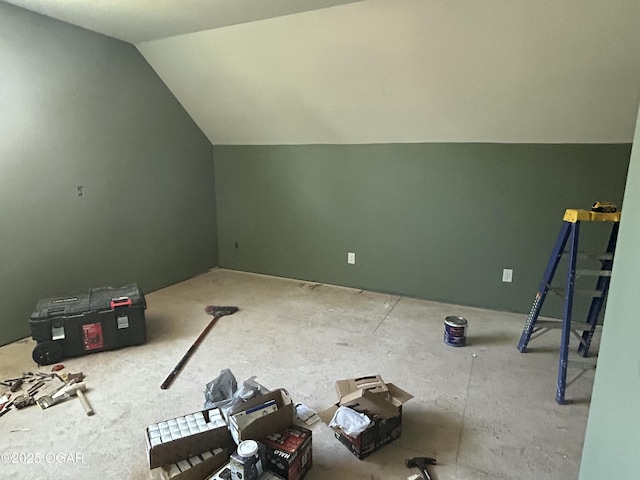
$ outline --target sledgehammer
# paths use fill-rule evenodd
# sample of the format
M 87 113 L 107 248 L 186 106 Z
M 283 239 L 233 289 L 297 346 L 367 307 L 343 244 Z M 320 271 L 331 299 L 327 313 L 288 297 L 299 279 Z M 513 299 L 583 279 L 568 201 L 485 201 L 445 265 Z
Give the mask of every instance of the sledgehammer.
M 427 465 L 432 465 L 436 464 L 436 459 L 428 457 L 416 457 L 405 460 L 405 464 L 407 468 L 418 468 L 422 474 L 425 480 L 432 480 L 430 476 L 427 471 Z
M 177 375 L 178 375 L 198 346 L 206 336 L 208 332 L 215 324 L 219 318 L 226 315 L 230 315 L 238 311 L 238 307 L 232 306 L 212 306 L 214 305 L 205 307 L 205 312 L 211 315 L 214 317 L 205 328 L 200 335 L 181 359 L 161 385 L 161 389 L 168 389 Z

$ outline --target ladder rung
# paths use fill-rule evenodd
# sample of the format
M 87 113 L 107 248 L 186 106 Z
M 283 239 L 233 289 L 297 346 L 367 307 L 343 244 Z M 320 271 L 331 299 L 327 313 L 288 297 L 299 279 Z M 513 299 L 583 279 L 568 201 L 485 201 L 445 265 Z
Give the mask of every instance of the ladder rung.
M 598 297 L 602 296 L 603 292 L 602 290 L 592 289 L 574 289 L 574 293 L 582 296 L 593 297 Z
M 581 269 L 577 269 L 575 272 L 577 276 L 591 276 L 610 277 L 612 272 L 611 270 L 597 270 Z
M 577 257 L 582 259 L 603 260 L 613 260 L 614 256 L 613 253 L 603 252 L 605 253 L 596 253 L 578 252 Z M 563 251 L 562 254 L 566 255 L 570 252 L 566 251 Z
M 603 293 L 601 290 L 583 289 L 574 289 L 574 294 L 577 294 L 583 296 L 596 297 L 600 297 Z M 551 288 L 550 286 L 549 291 L 552 293 L 562 298 L 565 298 L 566 289 L 556 288 Z
M 536 327 L 551 329 L 556 328 L 562 328 L 562 320 L 539 320 L 537 321 L 536 322 Z
M 562 328 L 563 324 L 563 320 L 538 320 L 535 324 L 535 329 L 549 329 Z M 590 324 L 586 322 L 572 321 L 571 326 L 572 330 L 585 331 L 590 329 Z M 599 322 L 597 325 L 601 325 Z

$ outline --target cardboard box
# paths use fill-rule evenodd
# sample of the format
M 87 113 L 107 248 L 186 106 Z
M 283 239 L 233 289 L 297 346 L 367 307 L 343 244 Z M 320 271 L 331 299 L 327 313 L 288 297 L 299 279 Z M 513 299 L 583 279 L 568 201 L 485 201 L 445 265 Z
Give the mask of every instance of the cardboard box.
M 164 478 L 174 480 L 201 480 L 212 475 L 226 463 L 241 441 L 251 439 L 256 440 L 292 425 L 295 411 L 293 403 L 285 390 L 279 389 L 264 395 L 253 398 L 239 405 L 230 412 L 230 416 L 243 411 L 249 410 L 266 402 L 273 400 L 277 406 L 277 410 L 259 417 L 241 427 L 234 427 L 226 423 L 220 411 L 216 409 L 206 410 L 161 422 L 147 427 L 145 434 L 149 464 L 151 469 L 162 467 Z M 201 423 L 196 422 L 200 430 L 194 434 L 191 430 L 185 436 L 164 438 L 162 442 L 158 444 L 157 431 L 159 426 L 167 427 L 170 422 L 198 416 Z
M 338 398 L 341 398 L 346 395 L 362 389 L 374 394 L 379 394 L 385 397 L 388 397 L 389 391 L 387 386 L 380 375 L 375 375 L 373 376 L 368 376 L 351 379 L 339 380 L 336 383 L 336 390 L 338 394 Z
M 173 464 L 205 452 L 211 451 L 217 448 L 221 448 L 227 451 L 227 458 L 235 449 L 235 445 L 226 424 L 217 422 L 210 410 L 205 410 L 154 424 L 145 429 L 145 436 L 150 469 Z M 180 438 L 173 439 L 160 443 L 154 442 L 154 427 L 170 423 L 179 419 L 197 415 L 202 417 L 207 428 L 197 433 L 191 433 Z M 211 469 L 211 473 L 216 470 L 217 466 Z
M 301 480 L 312 467 L 312 432 L 305 428 L 295 425 L 291 426 L 260 439 L 258 441 L 266 446 L 266 457 L 265 468 L 273 472 L 287 480 Z
M 402 420 L 401 412 L 397 416 L 386 419 L 378 417 L 373 418 L 373 425 L 356 437 L 351 437 L 338 430 L 334 432 L 335 437 L 344 445 L 359 459 L 364 459 L 372 453 L 401 436 Z
M 256 419 L 267 415 L 273 413 L 278 410 L 275 400 L 269 400 L 255 407 L 249 408 L 232 415 L 229 419 L 230 420 L 229 424 L 233 426 L 236 430 L 240 428 L 245 428 L 250 423 L 251 423 Z
M 401 436 L 402 414 L 402 405 L 412 398 L 413 396 L 391 383 L 384 383 L 379 375 L 372 377 L 361 377 L 368 379 L 374 379 L 382 383 L 378 386 L 368 380 L 364 385 L 373 385 L 373 388 L 358 388 L 364 384 L 357 379 L 349 379 L 336 382 L 336 389 L 340 396 L 338 403 L 319 413 L 320 418 L 324 423 L 329 424 L 340 406 L 348 407 L 365 414 L 372 420 L 373 424 L 356 437 L 347 436 L 339 427 L 333 427 L 336 438 L 348 448 L 358 459 L 363 459 L 380 448 Z
M 161 469 L 163 480 L 201 480 L 205 478 L 210 478 L 210 475 L 217 470 L 228 461 L 229 453 L 226 449 L 217 449 L 213 451 L 203 452 L 201 454 L 192 456 L 188 459 L 184 459 L 172 464 L 164 465 Z
M 239 426 L 230 421 L 229 429 L 234 440 L 238 445 L 241 441 L 250 439 L 257 440 L 270 434 L 288 427 L 294 423 L 295 408 L 286 390 L 282 389 L 278 389 L 268 393 L 251 399 L 235 407 L 229 414 L 230 418 L 239 412 L 246 411 L 270 401 L 274 400 L 278 410 L 256 418 L 245 426 Z

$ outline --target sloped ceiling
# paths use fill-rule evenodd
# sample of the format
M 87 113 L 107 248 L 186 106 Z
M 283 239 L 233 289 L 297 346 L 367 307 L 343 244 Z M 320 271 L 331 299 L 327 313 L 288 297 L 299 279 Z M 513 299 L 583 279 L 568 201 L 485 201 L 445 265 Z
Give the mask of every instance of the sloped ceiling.
M 477 1 L 373 0 L 138 44 L 138 48 L 215 144 L 266 144 L 444 142 L 575 143 L 624 142 L 631 141 L 640 93 L 640 2 L 629 0 L 562 2 L 555 1 L 515 2 L 508 0 Z
M 254 21 L 353 2 L 358 0 L 4 0 L 8 3 L 21 7 L 134 44 L 145 41 Z
M 214 144 L 269 144 L 443 142 L 614 143 L 631 142 L 640 95 L 640 3 L 636 0 L 602 0 L 514 2 L 510 0 L 369 0 L 357 2 L 316 1 L 262 2 L 235 0 L 199 2 L 75 0 L 11 0 L 14 4 L 55 6 L 70 5 L 67 15 L 76 14 L 74 23 L 132 41 Z M 183 22 L 165 14 L 179 15 L 177 11 L 162 8 L 170 3 L 184 5 L 184 10 L 195 9 L 198 4 L 248 6 L 287 4 L 290 15 L 261 13 L 249 23 L 228 20 L 220 25 L 197 21 L 198 14 Z M 128 33 L 107 33 L 121 21 L 130 27 Z M 77 20 L 80 11 L 91 12 L 94 25 Z M 146 16 L 157 26 L 147 30 L 144 25 Z M 295 11 L 293 4 L 306 6 Z

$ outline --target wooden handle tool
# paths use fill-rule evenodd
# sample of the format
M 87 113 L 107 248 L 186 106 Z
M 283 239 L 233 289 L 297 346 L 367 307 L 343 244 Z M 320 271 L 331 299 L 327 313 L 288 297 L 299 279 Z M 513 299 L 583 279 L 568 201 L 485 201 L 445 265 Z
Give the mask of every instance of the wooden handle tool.
M 87 415 L 90 416 L 94 414 L 94 411 L 83 393 L 86 389 L 86 385 L 82 382 L 77 384 L 75 392 L 77 395 Z

